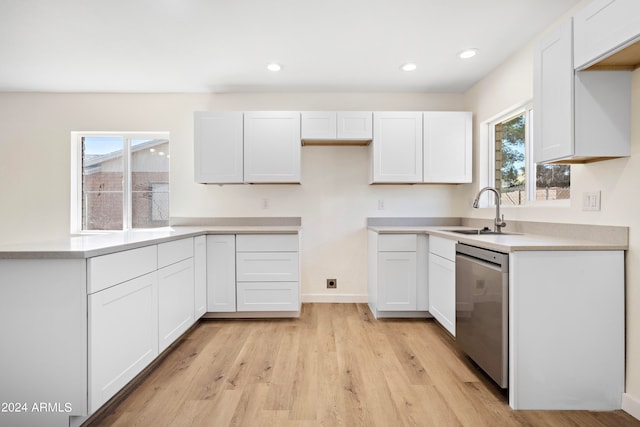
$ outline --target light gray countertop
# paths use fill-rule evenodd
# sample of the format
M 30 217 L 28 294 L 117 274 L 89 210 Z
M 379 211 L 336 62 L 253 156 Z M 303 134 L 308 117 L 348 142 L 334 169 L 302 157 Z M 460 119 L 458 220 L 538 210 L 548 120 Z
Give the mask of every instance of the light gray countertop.
M 50 241 L 42 241 L 16 244 L 0 245 L 0 259 L 64 259 L 87 258 L 174 240 L 208 234 L 282 234 L 299 233 L 302 228 L 298 225 L 234 225 L 230 226 L 210 225 L 203 226 L 179 226 L 96 234 L 77 235 Z
M 627 242 L 609 242 L 577 239 L 550 235 L 523 233 L 518 233 L 499 235 L 468 235 L 452 232 L 446 230 L 471 229 L 475 227 L 461 226 L 413 226 L 393 225 L 391 226 L 369 226 L 368 229 L 381 234 L 401 234 L 414 233 L 419 234 L 423 233 L 455 240 L 459 242 L 501 252 L 528 251 L 585 250 L 625 250 L 629 248 Z

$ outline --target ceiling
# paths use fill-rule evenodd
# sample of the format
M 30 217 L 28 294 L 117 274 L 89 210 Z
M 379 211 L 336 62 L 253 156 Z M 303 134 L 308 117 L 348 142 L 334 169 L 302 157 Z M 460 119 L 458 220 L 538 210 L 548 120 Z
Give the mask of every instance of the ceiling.
M 581 0 L 138 0 L 0 0 L 0 91 L 91 92 L 421 92 L 441 93 L 462 93 Z M 478 54 L 473 59 L 463 60 L 456 55 L 465 48 L 478 48 Z M 401 71 L 399 66 L 408 61 L 416 62 L 418 68 L 412 72 Z M 280 72 L 271 72 L 265 68 L 272 60 L 283 65 Z

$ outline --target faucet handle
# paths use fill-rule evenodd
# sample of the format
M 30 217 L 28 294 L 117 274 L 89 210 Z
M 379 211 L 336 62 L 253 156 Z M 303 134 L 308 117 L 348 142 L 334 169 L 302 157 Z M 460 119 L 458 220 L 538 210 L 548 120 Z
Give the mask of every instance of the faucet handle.
M 506 223 L 504 220 L 504 214 L 502 214 L 501 219 L 501 221 L 496 221 L 496 225 L 498 225 L 500 227 L 506 227 L 507 224 Z

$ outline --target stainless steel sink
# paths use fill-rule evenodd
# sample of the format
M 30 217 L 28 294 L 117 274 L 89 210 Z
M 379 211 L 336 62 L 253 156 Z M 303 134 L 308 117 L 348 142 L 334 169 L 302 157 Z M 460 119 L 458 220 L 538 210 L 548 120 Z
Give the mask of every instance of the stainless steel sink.
M 463 230 L 442 230 L 444 231 L 461 234 L 468 235 L 507 235 L 522 234 L 520 233 L 497 232 L 489 229 L 467 229 Z

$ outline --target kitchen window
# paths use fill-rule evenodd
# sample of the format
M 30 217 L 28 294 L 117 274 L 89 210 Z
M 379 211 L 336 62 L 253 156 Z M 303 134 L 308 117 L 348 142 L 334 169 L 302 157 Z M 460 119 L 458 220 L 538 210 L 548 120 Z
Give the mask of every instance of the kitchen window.
M 169 226 L 169 135 L 165 133 L 90 133 L 72 132 L 73 157 L 72 164 L 72 232 L 111 230 L 123 230 Z
M 486 180 L 490 186 L 494 186 L 501 190 L 501 204 L 505 206 L 519 206 L 534 202 L 561 200 L 568 200 L 570 196 L 570 165 L 564 165 L 534 164 L 533 159 L 533 126 L 534 114 L 532 106 L 529 104 L 502 115 L 488 123 L 488 134 L 489 166 Z

